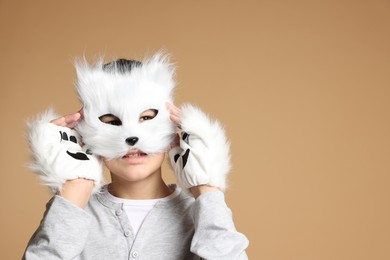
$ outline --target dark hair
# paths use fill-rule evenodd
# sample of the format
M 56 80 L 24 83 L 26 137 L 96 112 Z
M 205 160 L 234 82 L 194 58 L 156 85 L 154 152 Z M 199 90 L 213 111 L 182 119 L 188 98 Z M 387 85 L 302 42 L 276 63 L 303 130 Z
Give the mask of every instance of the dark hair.
M 136 60 L 118 59 L 113 61 L 112 61 L 103 65 L 103 70 L 107 72 L 111 72 L 123 74 L 129 73 L 134 67 L 138 67 L 142 66 L 142 62 Z

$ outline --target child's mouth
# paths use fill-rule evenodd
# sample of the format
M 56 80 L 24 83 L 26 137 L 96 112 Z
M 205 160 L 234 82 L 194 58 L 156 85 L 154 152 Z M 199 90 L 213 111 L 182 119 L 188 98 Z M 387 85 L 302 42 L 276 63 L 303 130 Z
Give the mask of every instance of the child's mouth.
M 135 158 L 140 157 L 147 156 L 147 154 L 137 150 L 137 151 L 134 150 L 127 153 L 127 154 L 122 157 L 123 158 Z
M 146 156 L 146 154 L 144 153 L 138 153 L 134 154 L 128 154 L 122 157 L 125 158 L 133 158 L 142 156 Z

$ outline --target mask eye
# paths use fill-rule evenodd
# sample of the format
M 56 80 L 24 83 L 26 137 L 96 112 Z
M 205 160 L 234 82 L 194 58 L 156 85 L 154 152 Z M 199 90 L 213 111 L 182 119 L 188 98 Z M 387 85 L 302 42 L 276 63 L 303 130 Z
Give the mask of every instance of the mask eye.
M 101 122 L 112 125 L 117 126 L 118 126 L 122 125 L 122 121 L 117 117 L 111 114 L 106 114 L 101 116 L 100 115 L 99 119 Z
M 158 112 L 158 110 L 156 109 L 149 109 L 141 113 L 139 120 L 139 122 L 142 122 L 150 120 L 157 116 Z

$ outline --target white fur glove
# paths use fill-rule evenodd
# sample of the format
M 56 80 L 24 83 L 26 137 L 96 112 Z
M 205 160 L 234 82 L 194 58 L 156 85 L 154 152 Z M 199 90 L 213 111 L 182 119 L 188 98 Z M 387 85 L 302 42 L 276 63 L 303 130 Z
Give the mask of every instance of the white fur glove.
M 31 169 L 40 175 L 43 184 L 49 186 L 53 193 L 60 191 L 64 183 L 68 180 L 80 178 L 90 179 L 95 181 L 95 186 L 94 191 L 98 190 L 102 184 L 102 163 L 99 158 L 84 151 L 80 145 L 80 136 L 75 130 L 50 123 L 56 116 L 51 109 L 39 115 L 35 120 L 28 122 L 28 139 L 34 160 L 30 165 Z
M 185 189 L 200 185 L 208 185 L 218 187 L 222 190 L 226 189 L 226 182 L 227 176 L 231 167 L 230 160 L 230 146 L 225 134 L 224 130 L 218 121 L 211 121 L 200 109 L 188 104 L 181 107 L 181 126 L 182 132 L 180 140 L 180 146 L 173 147 L 169 152 L 172 167 L 177 177 L 179 186 Z

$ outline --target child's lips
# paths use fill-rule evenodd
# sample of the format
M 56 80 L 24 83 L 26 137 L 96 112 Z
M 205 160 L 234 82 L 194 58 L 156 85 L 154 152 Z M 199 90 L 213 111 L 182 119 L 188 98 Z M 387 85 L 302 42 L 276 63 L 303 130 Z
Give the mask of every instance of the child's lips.
M 132 150 L 127 153 L 127 154 L 122 157 L 122 159 L 124 159 L 130 162 L 135 163 L 142 162 L 145 157 L 146 159 L 147 154 L 141 151 L 137 150 Z

